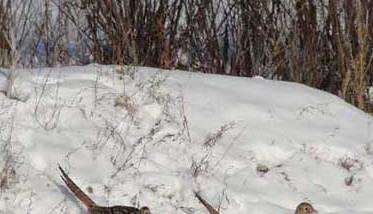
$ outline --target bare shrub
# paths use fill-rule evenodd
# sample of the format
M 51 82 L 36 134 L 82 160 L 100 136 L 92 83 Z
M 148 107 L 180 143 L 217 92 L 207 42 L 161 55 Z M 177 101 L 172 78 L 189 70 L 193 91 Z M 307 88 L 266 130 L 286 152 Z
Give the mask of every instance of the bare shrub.
M 373 29 L 373 2 L 361 0 L 349 1 L 323 0 L 276 1 L 254 0 L 217 0 L 213 1 L 195 0 L 131 0 L 127 1 L 115 0 L 85 0 L 71 1 L 65 0 L 21 1 L 0 0 L 0 63 L 7 67 L 48 65 L 83 64 L 91 62 L 110 64 L 142 65 L 169 69 L 178 68 L 212 73 L 251 77 L 257 75 L 267 78 L 298 82 L 333 93 L 364 110 L 371 112 L 373 108 L 366 95 L 368 87 L 373 85 Z M 59 13 L 52 13 L 56 8 Z
M 249 1 L 201 1 L 187 0 L 184 4 L 179 0 L 150 1 L 84 1 L 84 9 L 87 13 L 87 22 L 93 36 L 93 51 L 96 61 L 107 63 L 136 64 L 166 68 L 180 67 L 190 70 L 199 70 L 204 72 L 245 76 L 261 75 L 265 77 L 299 82 L 337 94 L 362 109 L 367 109 L 367 101 L 364 96 L 368 83 L 372 81 L 372 33 L 368 26 L 372 26 L 372 3 L 360 0 L 344 3 L 340 1 L 307 1 L 285 2 L 277 1 L 273 3 L 261 0 Z M 108 45 L 111 47 L 109 52 L 105 50 Z

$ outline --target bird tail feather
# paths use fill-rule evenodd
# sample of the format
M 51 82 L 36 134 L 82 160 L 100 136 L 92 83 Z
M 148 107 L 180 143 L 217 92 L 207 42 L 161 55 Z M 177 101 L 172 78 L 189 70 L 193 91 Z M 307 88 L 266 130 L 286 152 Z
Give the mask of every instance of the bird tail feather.
M 62 168 L 60 165 L 58 167 L 61 172 L 61 177 L 64 182 L 67 186 L 82 203 L 88 208 L 90 208 L 96 205 L 94 201 L 87 195 L 73 182 Z
M 200 203 L 204 205 L 210 214 L 219 214 L 219 212 L 214 208 L 204 199 L 200 196 L 198 192 L 193 192 L 195 193 L 195 197 L 199 200 Z

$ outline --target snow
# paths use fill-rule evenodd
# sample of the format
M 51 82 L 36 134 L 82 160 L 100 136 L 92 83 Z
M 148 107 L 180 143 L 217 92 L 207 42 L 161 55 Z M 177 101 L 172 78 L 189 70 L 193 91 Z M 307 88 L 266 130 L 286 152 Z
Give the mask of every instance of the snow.
M 295 83 L 266 80 L 262 78 L 242 78 L 177 71 L 167 71 L 153 68 L 105 66 L 93 64 L 83 67 L 47 68 L 32 70 L 18 70 L 14 87 L 21 100 L 9 99 L 0 92 L 0 170 L 7 166 L 14 169 L 14 173 L 0 172 L 0 179 L 7 175 L 7 185 L 0 193 L 0 213 L 86 213 L 83 205 L 67 190 L 59 176 L 57 165 L 61 164 L 75 182 L 86 192 L 88 188 L 93 192 L 88 194 L 100 205 L 114 205 L 149 206 L 153 213 L 206 213 L 205 208 L 193 197 L 193 191 L 197 191 L 223 214 L 263 214 L 268 213 L 291 214 L 301 201 L 310 202 L 321 213 L 343 213 L 354 214 L 373 213 L 373 118 L 333 95 Z M 257 171 L 257 166 L 269 168 L 267 173 Z M 352 183 L 348 186 L 346 180 L 352 176 Z

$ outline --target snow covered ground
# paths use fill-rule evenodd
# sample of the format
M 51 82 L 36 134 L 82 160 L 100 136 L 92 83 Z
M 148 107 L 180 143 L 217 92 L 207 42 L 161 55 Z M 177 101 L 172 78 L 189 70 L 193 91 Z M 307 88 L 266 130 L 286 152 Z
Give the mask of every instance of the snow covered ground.
M 298 84 L 285 82 L 202 74 L 178 71 L 171 72 L 157 69 L 90 65 L 85 67 L 71 67 L 50 69 L 18 70 L 12 92 L 20 101 L 0 95 L 0 213 L 12 214 L 37 213 L 86 213 L 84 208 L 65 187 L 59 176 L 57 165 L 61 164 L 76 183 L 100 205 L 122 204 L 136 206 L 149 206 L 154 214 L 207 213 L 193 196 L 193 191 L 200 191 L 201 195 L 224 214 L 291 214 L 299 202 L 308 201 L 321 213 L 373 213 L 373 118 L 333 95 Z

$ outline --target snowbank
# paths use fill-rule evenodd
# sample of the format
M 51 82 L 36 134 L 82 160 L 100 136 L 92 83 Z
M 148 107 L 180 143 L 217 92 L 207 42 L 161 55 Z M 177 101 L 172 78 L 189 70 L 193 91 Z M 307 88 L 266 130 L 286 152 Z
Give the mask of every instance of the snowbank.
M 370 116 L 330 94 L 295 83 L 192 73 L 179 71 L 172 72 L 150 68 L 89 65 L 85 67 L 70 67 L 55 69 L 19 70 L 15 87 L 29 98 L 20 103 L 0 95 L 0 146 L 0 169 L 6 168 L 0 178 L 8 177 L 0 196 L 0 213 L 84 213 L 84 208 L 67 190 L 60 179 L 57 169 L 58 162 L 67 170 L 72 179 L 100 205 L 122 204 L 135 206 L 148 205 L 154 213 L 207 213 L 193 196 L 193 190 L 198 191 L 224 214 L 238 214 L 293 213 L 296 205 L 302 201 L 311 202 L 320 213 L 373 213 L 373 120 Z

